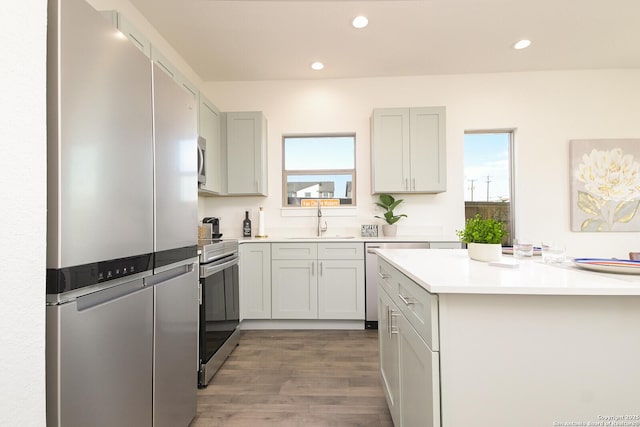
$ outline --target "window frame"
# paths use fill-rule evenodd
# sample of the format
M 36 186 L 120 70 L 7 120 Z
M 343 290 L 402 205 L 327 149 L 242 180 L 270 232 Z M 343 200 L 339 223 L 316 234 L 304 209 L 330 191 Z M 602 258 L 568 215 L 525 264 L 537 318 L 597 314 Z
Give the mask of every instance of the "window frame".
M 338 206 L 327 206 L 322 208 L 353 208 L 357 206 L 356 199 L 357 178 L 356 175 L 357 166 L 356 152 L 357 136 L 355 132 L 344 132 L 340 133 L 323 133 L 301 134 L 296 133 L 292 134 L 282 134 L 282 204 L 283 208 L 293 208 L 308 209 L 308 208 L 296 205 L 288 205 L 287 178 L 291 175 L 351 175 L 351 204 L 346 204 Z M 286 139 L 295 138 L 331 138 L 334 137 L 349 137 L 353 138 L 353 169 L 339 169 L 289 170 L 285 169 L 286 161 L 286 151 L 285 149 Z
M 508 167 L 510 196 L 509 200 L 509 212 L 510 226 L 508 230 L 509 233 L 507 241 L 511 246 L 515 237 L 516 223 L 516 202 L 515 179 L 515 146 L 516 128 L 499 128 L 497 129 L 483 129 L 465 130 L 463 135 L 472 134 L 509 134 L 509 153 L 508 157 L 509 163 Z M 463 201 L 466 211 L 466 202 L 463 191 Z M 464 153 L 464 136 L 463 138 L 463 155 Z M 463 164 L 463 172 L 464 172 L 466 165 Z

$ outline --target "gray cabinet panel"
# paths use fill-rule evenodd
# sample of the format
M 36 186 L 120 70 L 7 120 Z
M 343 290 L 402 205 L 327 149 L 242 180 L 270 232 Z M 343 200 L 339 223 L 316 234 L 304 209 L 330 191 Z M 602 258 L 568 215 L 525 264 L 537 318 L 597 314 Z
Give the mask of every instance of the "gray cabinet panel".
M 227 191 L 229 195 L 267 195 L 267 161 L 266 157 L 267 137 L 267 120 L 261 112 L 228 112 L 226 116 L 226 145 L 227 167 Z
M 241 303 L 242 318 L 249 319 L 271 319 L 271 243 L 252 243 L 240 245 L 240 289 L 242 294 Z
M 409 109 L 403 108 L 395 108 L 393 109 L 378 109 L 373 111 L 372 126 L 372 155 L 373 163 L 372 167 L 373 181 L 372 186 L 375 192 L 396 192 L 405 190 L 410 171 L 408 159 L 405 154 L 408 150 L 409 144 Z
M 372 193 L 436 193 L 446 191 L 446 148 L 445 107 L 422 107 L 418 108 L 374 109 L 372 119 Z
M 416 108 L 410 110 L 411 134 L 410 159 L 411 181 L 410 190 L 416 192 L 437 192 L 446 190 L 446 174 L 445 113 L 444 108 L 436 107 L 434 108 Z

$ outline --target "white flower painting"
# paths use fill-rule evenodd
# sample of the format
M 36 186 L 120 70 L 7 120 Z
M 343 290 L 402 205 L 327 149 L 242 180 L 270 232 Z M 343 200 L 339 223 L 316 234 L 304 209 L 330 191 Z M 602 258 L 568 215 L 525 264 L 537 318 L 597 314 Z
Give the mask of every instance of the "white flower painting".
M 573 231 L 597 232 L 614 231 L 640 231 L 640 216 L 638 212 L 640 205 L 640 140 L 623 139 L 625 140 L 574 140 L 570 141 L 572 182 L 571 226 Z

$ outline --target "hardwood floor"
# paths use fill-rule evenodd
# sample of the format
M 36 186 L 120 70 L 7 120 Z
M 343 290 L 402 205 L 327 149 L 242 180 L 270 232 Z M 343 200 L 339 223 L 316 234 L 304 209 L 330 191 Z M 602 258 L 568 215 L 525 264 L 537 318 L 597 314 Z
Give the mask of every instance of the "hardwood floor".
M 377 330 L 351 331 L 270 331 L 243 331 L 239 345 L 211 381 L 208 387 L 198 391 L 198 412 L 190 427 L 236 426 L 276 426 L 281 427 L 298 426 L 323 427 L 334 426 L 338 427 L 364 426 L 368 427 L 393 426 L 382 389 L 378 365 L 378 347 Z

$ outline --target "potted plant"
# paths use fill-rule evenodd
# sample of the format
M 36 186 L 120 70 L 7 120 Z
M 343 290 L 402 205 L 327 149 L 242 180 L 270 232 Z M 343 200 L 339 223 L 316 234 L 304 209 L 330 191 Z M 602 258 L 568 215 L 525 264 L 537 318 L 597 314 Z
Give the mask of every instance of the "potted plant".
M 394 197 L 388 194 L 381 194 L 379 197 L 379 202 L 376 202 L 376 205 L 386 210 L 382 217 L 377 215 L 374 217 L 383 219 L 387 222 L 382 227 L 383 236 L 395 236 L 397 231 L 397 222 L 403 217 L 407 217 L 406 214 L 395 215 L 393 211 L 399 204 L 403 202 L 403 199 L 396 200 Z
M 507 232 L 504 228 L 504 223 L 491 218 L 485 219 L 476 213 L 475 217 L 466 219 L 464 230 L 457 230 L 456 233 L 462 242 L 467 243 L 469 257 L 475 260 L 487 262 L 500 260 L 501 256 L 501 243 Z

